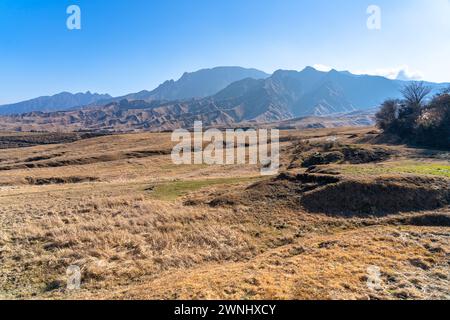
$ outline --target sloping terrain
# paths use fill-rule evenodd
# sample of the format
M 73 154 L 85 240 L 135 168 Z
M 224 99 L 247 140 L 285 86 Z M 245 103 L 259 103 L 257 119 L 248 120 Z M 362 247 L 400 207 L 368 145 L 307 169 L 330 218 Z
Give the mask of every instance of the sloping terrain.
M 184 73 L 182 77 L 177 81 L 171 80 L 165 82 L 152 91 L 144 91 L 115 99 L 117 102 L 120 99 L 126 99 L 131 101 L 135 100 L 139 100 L 152 101 L 150 100 L 169 101 L 182 100 L 194 98 L 203 98 L 211 96 L 224 89 L 232 83 L 246 78 L 259 79 L 263 79 L 269 77 L 270 75 L 255 69 L 249 69 L 238 67 L 218 67 L 210 69 L 205 69 L 190 73 Z
M 67 92 L 63 92 L 52 96 L 45 96 L 17 103 L 0 106 L 0 115 L 18 114 L 36 111 L 47 112 L 65 110 L 72 108 L 100 102 L 100 101 L 111 98 L 111 96 L 107 94 L 99 94 L 90 92 L 73 94 Z
M 101 106 L 114 102 L 119 102 L 123 100 L 133 101 L 138 100 L 149 102 L 150 101 L 172 101 L 196 98 L 204 98 L 215 94 L 229 85 L 233 82 L 248 78 L 262 79 L 270 76 L 262 71 L 254 69 L 248 69 L 237 67 L 216 67 L 218 68 L 200 70 L 192 73 L 186 73 L 177 81 L 171 80 L 165 82 L 155 89 L 151 91 L 144 90 L 140 92 L 130 94 L 120 97 L 113 97 L 107 94 L 102 95 L 98 94 L 84 93 L 72 94 L 67 92 L 63 92 L 52 96 L 41 97 L 13 104 L 5 105 L 0 106 L 0 115 L 6 115 L 36 112 L 42 112 L 63 111 L 77 107 L 79 108 L 90 105 Z
M 358 113 L 329 117 L 308 117 L 284 121 L 269 122 L 265 125 L 258 121 L 243 122 L 240 109 L 221 110 L 215 102 L 206 99 L 187 103 L 169 103 L 160 105 L 157 101 L 150 103 L 139 101 L 114 103 L 100 108 L 91 108 L 75 111 L 48 113 L 38 113 L 24 114 L 16 116 L 0 117 L 0 130 L 30 131 L 71 132 L 85 131 L 92 132 L 120 132 L 151 131 L 158 132 L 171 131 L 181 128 L 192 128 L 195 121 L 201 121 L 206 127 L 274 127 L 282 129 L 291 128 L 301 129 L 306 128 L 330 128 L 352 126 L 365 126 L 374 124 L 373 114 Z M 263 122 L 274 119 L 271 117 L 264 117 Z
M 450 241 L 448 194 L 450 175 L 450 154 L 441 151 L 412 149 L 396 145 L 375 145 L 357 143 L 371 139 L 377 134 L 372 127 L 283 131 L 281 135 L 281 168 L 278 176 L 261 178 L 258 166 L 237 165 L 225 166 L 190 165 L 175 166 L 167 153 L 172 147 L 169 134 L 140 133 L 98 137 L 66 143 L 0 150 L 0 271 L 0 298 L 118 299 L 443 299 L 450 299 L 450 278 L 449 269 Z M 343 158 L 327 164 L 304 166 L 311 153 L 342 152 Z M 66 290 L 67 268 L 74 265 L 81 268 L 81 289 L 73 291 Z M 366 157 L 375 151 L 383 150 L 381 158 Z
M 45 145 L 75 142 L 76 141 L 89 138 L 98 137 L 102 135 L 101 133 L 60 133 L 62 132 L 54 133 L 37 132 L 31 133 L 9 132 L 0 132 L 0 149 L 16 148 L 20 148 L 33 146 L 40 145 Z

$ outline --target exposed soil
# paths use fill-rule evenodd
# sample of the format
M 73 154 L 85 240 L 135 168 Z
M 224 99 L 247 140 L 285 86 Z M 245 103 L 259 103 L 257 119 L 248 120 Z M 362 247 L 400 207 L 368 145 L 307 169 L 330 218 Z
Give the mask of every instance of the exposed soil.
M 345 157 L 343 153 L 338 151 L 333 151 L 335 152 L 315 153 L 309 156 L 303 161 L 302 166 L 307 168 L 312 166 L 328 164 L 337 163 L 341 162 L 345 160 Z
M 416 215 L 408 217 L 396 218 L 389 222 L 393 224 L 408 225 L 416 226 L 431 227 L 450 227 L 450 213 L 427 213 L 422 215 Z
M 378 215 L 393 214 L 401 212 L 430 210 L 444 207 L 450 203 L 450 185 L 446 179 L 418 177 L 412 176 L 410 177 L 381 177 L 364 181 L 348 180 L 345 179 L 335 184 L 330 184 L 306 193 L 302 196 L 301 201 L 302 206 L 309 211 L 341 215 Z
M 6 164 L 0 167 L 0 171 L 8 171 L 20 169 L 45 168 L 53 168 L 69 166 L 78 166 L 98 163 L 102 163 L 128 159 L 138 159 L 162 155 L 166 155 L 170 154 L 171 150 L 137 150 L 139 151 L 119 152 L 94 156 L 83 157 L 61 158 L 62 154 L 57 154 L 53 155 L 29 158 L 14 164 Z
M 17 133 L 1 134 L 0 132 L 0 149 L 19 148 L 29 147 L 33 146 L 42 145 L 58 144 L 69 143 L 81 140 L 86 139 L 103 136 L 105 135 L 101 133 Z
M 28 184 L 33 185 L 41 186 L 42 185 L 63 184 L 72 184 L 90 182 L 95 182 L 99 181 L 99 179 L 95 177 L 72 176 L 70 177 L 59 177 L 41 178 L 27 177 L 26 180 Z
M 371 179 L 359 180 L 350 177 L 321 174 L 298 174 L 282 173 L 276 178 L 269 181 L 265 181 L 254 184 L 245 190 L 239 190 L 215 197 L 207 203 L 211 206 L 250 205 L 262 202 L 267 205 L 284 205 L 291 208 L 304 209 L 310 212 L 323 213 L 342 216 L 378 216 L 410 211 L 421 211 L 441 208 L 450 204 L 450 185 L 448 180 L 442 178 L 412 176 L 398 177 L 376 177 Z
M 309 140 L 298 143 L 296 148 L 292 152 L 292 159 L 288 169 L 300 168 L 298 167 L 307 168 L 318 165 L 337 164 L 345 163 L 354 164 L 376 163 L 385 161 L 397 154 L 394 150 L 382 147 L 374 146 L 356 145 L 348 145 L 333 141 L 334 142 L 319 142 L 311 143 Z

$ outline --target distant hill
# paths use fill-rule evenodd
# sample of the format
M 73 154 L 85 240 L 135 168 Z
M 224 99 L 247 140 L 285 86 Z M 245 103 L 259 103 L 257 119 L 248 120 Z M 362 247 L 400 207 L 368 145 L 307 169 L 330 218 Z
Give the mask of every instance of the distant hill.
M 0 106 L 0 115 L 14 114 L 18 114 L 36 111 L 51 112 L 51 111 L 64 110 L 89 104 L 95 103 L 99 101 L 112 98 L 107 94 L 99 94 L 90 92 L 73 94 L 68 92 L 63 92 L 52 96 L 44 96 L 29 100 L 13 104 L 4 105 Z
M 132 100 L 138 100 L 151 101 L 153 100 L 168 101 L 182 100 L 196 98 L 204 98 L 215 94 L 235 82 L 246 78 L 261 79 L 270 77 L 270 75 L 256 69 L 249 69 L 238 67 L 218 67 L 210 69 L 204 69 L 190 73 L 184 73 L 180 79 L 176 81 L 172 80 L 165 81 L 165 82 L 152 91 L 143 91 L 115 98 L 107 102 L 119 101 L 123 99 Z
M 258 70 L 225 67 L 204 70 L 183 75 L 180 80 L 166 82 L 151 92 L 146 91 L 121 97 L 95 101 L 91 105 L 62 112 L 32 112 L 0 119 L 0 128 L 15 128 L 19 130 L 62 129 L 66 130 L 117 131 L 144 130 L 159 131 L 193 127 L 194 121 L 203 121 L 205 126 L 232 126 L 251 123 L 255 124 L 274 123 L 305 117 L 334 117 L 342 119 L 342 115 L 350 114 L 351 120 L 344 123 L 371 124 L 376 108 L 387 98 L 400 98 L 400 89 L 409 82 L 368 75 L 355 75 L 345 71 L 336 71 L 322 72 L 309 67 L 301 71 L 292 71 L 280 70 L 268 77 Z M 427 83 L 433 90 L 432 94 L 438 92 L 450 84 Z M 233 82 L 232 79 L 252 75 Z
M 136 100 L 151 101 L 155 100 L 168 101 L 198 98 L 204 98 L 215 94 L 229 85 L 234 82 L 247 78 L 261 79 L 269 77 L 270 75 L 255 69 L 249 69 L 238 67 L 216 67 L 218 68 L 204 69 L 190 73 L 184 73 L 182 77 L 177 81 L 171 80 L 165 82 L 152 91 L 145 90 L 119 97 L 113 97 L 109 95 L 105 95 L 91 94 L 90 92 L 84 93 L 73 94 L 65 92 L 49 97 L 42 97 L 18 103 L 0 106 L 0 115 L 17 114 L 38 111 L 46 112 L 67 110 L 76 107 L 81 107 L 91 105 L 105 105 L 112 102 L 118 102 L 125 99 L 131 101 Z
M 304 116 L 322 116 L 371 109 L 377 107 L 387 98 L 400 98 L 400 90 L 407 82 L 396 80 L 391 80 L 383 77 L 364 75 L 355 75 L 345 71 L 341 72 L 334 70 L 327 72 L 323 72 L 307 67 L 301 72 L 280 70 L 275 72 L 271 77 L 263 80 L 255 80 L 247 79 L 234 83 L 214 96 L 213 99 L 220 108 L 226 110 L 235 109 L 240 115 L 239 120 L 275 121 Z M 434 94 L 449 84 L 440 84 L 428 83 L 433 89 Z

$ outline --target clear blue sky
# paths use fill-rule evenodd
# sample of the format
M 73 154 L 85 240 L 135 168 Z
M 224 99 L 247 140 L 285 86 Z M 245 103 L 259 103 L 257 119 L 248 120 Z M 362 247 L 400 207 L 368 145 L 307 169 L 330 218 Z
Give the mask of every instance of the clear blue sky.
M 66 91 L 74 92 L 89 91 L 118 95 L 153 88 L 166 79 L 179 78 L 183 72 L 208 67 L 234 65 L 257 68 L 269 72 L 279 69 L 301 69 L 306 66 L 320 64 L 342 70 L 379 74 L 394 73 L 403 68 L 412 76 L 440 82 L 450 82 L 450 0 L 309 0 L 56 0 L 0 0 L 0 104 Z M 382 10 L 382 30 L 372 32 L 366 28 L 367 6 L 376 3 Z M 67 7 L 73 4 L 79 5 L 82 13 L 82 30 L 69 31 L 66 27 Z

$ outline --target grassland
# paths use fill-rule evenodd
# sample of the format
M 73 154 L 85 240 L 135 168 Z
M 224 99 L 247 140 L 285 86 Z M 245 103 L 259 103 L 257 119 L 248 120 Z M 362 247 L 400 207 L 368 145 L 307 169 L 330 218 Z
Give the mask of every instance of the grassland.
M 309 211 L 301 205 L 300 198 L 314 187 L 324 188 L 311 182 L 285 182 L 275 178 L 261 178 L 258 166 L 237 165 L 227 166 L 172 165 L 169 152 L 172 147 L 169 134 L 140 133 L 90 138 L 75 141 L 0 150 L 0 298 L 12 299 L 431 299 L 449 299 L 450 211 L 448 206 L 442 205 L 433 210 L 399 211 L 386 215 L 348 216 Z M 370 148 L 373 128 L 344 128 L 337 130 L 286 131 L 282 133 L 281 171 L 292 175 L 316 172 L 319 177 L 339 175 L 345 179 L 364 180 L 386 176 L 398 179 L 411 176 L 424 185 L 431 177 L 432 186 L 444 187 L 449 180 L 450 159 L 446 152 L 417 150 L 401 146 L 375 146 L 388 149 L 389 158 L 370 163 L 332 163 L 304 169 L 300 160 L 317 152 L 334 152 L 346 145 Z M 80 290 L 66 291 L 67 267 L 72 265 L 81 267 L 82 283 Z M 375 290 L 368 287 L 368 267 L 380 267 L 381 287 Z M 210 201 L 218 198 L 228 200 L 212 206 Z M 341 145 L 330 146 L 330 136 Z
M 447 162 L 433 163 L 429 163 L 421 161 L 399 161 L 397 162 L 389 163 L 381 165 L 380 164 L 376 165 L 352 166 L 353 165 L 347 166 L 340 166 L 340 170 L 345 173 L 351 174 L 364 175 L 396 174 L 400 174 L 404 173 L 406 174 L 423 175 L 440 176 L 450 178 L 450 166 Z
M 231 178 L 223 178 L 215 179 L 197 180 L 179 181 L 167 182 L 161 183 L 154 186 L 149 187 L 147 190 L 151 192 L 151 197 L 160 200 L 173 201 L 189 193 L 197 191 L 205 188 L 217 186 L 232 186 L 237 184 L 241 184 L 247 182 L 257 181 L 262 179 L 260 175 L 255 177 L 247 177 L 241 178 L 237 177 Z

